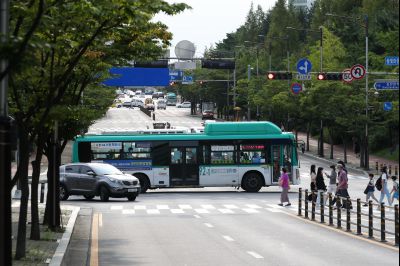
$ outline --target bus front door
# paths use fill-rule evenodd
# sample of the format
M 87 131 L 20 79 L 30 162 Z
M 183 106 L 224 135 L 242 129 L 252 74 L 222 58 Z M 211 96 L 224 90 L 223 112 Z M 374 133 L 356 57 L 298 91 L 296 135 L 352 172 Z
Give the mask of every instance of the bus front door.
M 199 168 L 197 152 L 197 147 L 171 147 L 170 177 L 170 186 L 199 186 Z

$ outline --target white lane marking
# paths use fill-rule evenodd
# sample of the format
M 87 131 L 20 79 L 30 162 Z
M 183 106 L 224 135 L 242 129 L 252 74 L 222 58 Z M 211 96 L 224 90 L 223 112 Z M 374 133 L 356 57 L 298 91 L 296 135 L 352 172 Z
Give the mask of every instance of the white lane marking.
M 122 210 L 123 208 L 123 206 L 121 205 L 113 205 L 115 206 L 111 206 L 110 209 L 113 210 Z
M 243 209 L 242 210 L 248 213 L 258 213 L 260 212 L 254 209 L 249 208 L 245 208 Z
M 223 205 L 225 208 L 230 209 L 237 209 L 240 208 L 235 205 L 229 204 L 228 204 L 227 205 Z
M 135 210 L 131 209 L 124 209 L 123 211 L 122 209 L 122 214 L 126 214 L 130 215 L 135 214 Z
M 200 206 L 204 209 L 217 209 L 212 205 L 202 205 Z
M 229 236 L 223 236 L 224 239 L 230 242 L 236 241 L 234 239 Z
M 254 204 L 247 204 L 245 205 L 249 208 L 256 209 L 260 209 L 263 208 L 259 206 Z
M 200 214 L 210 213 L 209 212 L 209 211 L 205 209 L 195 209 L 196 212 Z
M 276 204 L 267 204 L 269 207 L 274 208 L 281 208 L 284 206 L 280 206 Z
M 180 209 L 192 209 L 192 206 L 188 205 L 178 205 Z
M 135 208 L 133 209 L 138 210 L 146 210 L 146 206 L 142 205 L 137 205 L 133 207 Z
M 230 213 L 230 214 L 234 213 L 234 211 L 230 209 L 217 209 L 222 213 L 226 214 Z
M 204 225 L 210 228 L 213 228 L 214 226 L 212 224 L 208 223 L 204 223 Z
M 196 215 L 194 215 L 195 218 L 200 219 L 201 217 L 202 216 Z
M 156 214 L 160 214 L 160 211 L 156 209 L 150 209 L 145 211 L 147 211 L 147 214 L 153 214 L 151 215 Z
M 170 209 L 171 213 L 177 214 L 181 214 L 186 213 L 181 209 Z
M 284 211 L 274 208 L 266 208 L 266 210 L 276 213 L 280 213 L 278 212 L 282 213 Z
M 160 210 L 165 210 L 169 209 L 169 206 L 167 205 L 157 205 L 157 209 Z
M 102 227 L 103 226 L 102 217 L 102 213 L 99 213 L 99 227 Z
M 257 259 L 263 259 L 264 257 L 257 253 L 253 251 L 247 251 L 247 253 Z

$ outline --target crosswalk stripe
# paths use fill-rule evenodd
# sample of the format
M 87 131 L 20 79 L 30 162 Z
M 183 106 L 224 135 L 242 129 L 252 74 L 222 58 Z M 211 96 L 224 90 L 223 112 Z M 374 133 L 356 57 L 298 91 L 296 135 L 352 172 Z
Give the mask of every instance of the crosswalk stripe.
M 218 209 L 218 211 L 222 212 L 220 213 L 228 214 L 232 214 L 235 212 L 231 209 Z
M 123 211 L 122 209 L 122 214 L 127 214 L 132 215 L 130 214 L 135 214 L 135 210 L 131 209 L 124 209 Z
M 169 208 L 169 206 L 167 205 L 157 205 L 157 209 L 162 210 L 170 209 Z
M 235 205 L 227 204 L 222 206 L 226 207 L 224 208 L 231 209 L 236 209 L 240 208 Z
M 147 212 L 147 214 L 160 214 L 160 211 L 156 209 L 150 209 L 146 210 Z
M 133 209 L 138 210 L 145 210 L 147 207 L 143 205 L 137 205 L 133 207 L 135 208 Z
M 200 206 L 204 209 L 217 209 L 212 205 L 202 205 Z
M 171 209 L 171 211 L 170 209 L 171 213 L 176 214 L 184 214 L 185 212 L 181 209 Z
M 114 206 L 116 205 L 110 207 L 111 210 L 122 210 L 123 208 L 124 207 L 120 205 Z
M 260 209 L 263 208 L 257 205 L 251 204 L 246 204 L 246 206 L 252 209 Z
M 243 209 L 242 210 L 248 213 L 258 213 L 260 212 L 255 209 L 249 208 L 245 208 Z
M 192 209 L 192 206 L 188 205 L 178 205 L 180 209 Z
M 209 212 L 209 211 L 205 209 L 195 209 L 196 212 L 200 214 L 210 213 Z

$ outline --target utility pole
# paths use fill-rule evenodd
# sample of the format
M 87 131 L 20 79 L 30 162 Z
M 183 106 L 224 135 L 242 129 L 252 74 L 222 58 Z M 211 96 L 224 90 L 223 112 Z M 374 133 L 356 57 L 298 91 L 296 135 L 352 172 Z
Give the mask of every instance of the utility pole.
M 8 88 L 8 77 L 6 74 L 0 81 L 0 265 L 8 266 L 12 264 L 11 255 L 12 251 L 11 232 L 12 231 L 11 224 L 11 150 L 10 131 L 11 123 L 8 114 L 7 94 Z M 0 43 L 8 43 L 9 25 L 9 8 L 10 4 L 9 0 L 0 0 Z M 8 60 L 4 58 L 0 62 L 0 73 L 6 71 L 8 64 Z
M 250 121 L 251 117 L 251 113 L 250 115 L 251 110 L 250 105 L 249 93 L 249 89 L 248 87 L 247 103 L 248 108 L 247 109 L 247 120 Z M 250 86 L 251 72 L 251 65 L 248 65 L 248 86 Z

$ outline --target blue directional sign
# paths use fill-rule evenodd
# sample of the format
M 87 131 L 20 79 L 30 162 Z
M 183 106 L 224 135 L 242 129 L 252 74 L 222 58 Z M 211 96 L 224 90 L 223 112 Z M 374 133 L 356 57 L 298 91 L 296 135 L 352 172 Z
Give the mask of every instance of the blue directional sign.
M 397 80 L 382 80 L 374 83 L 374 88 L 377 90 L 399 90 L 399 81 Z
M 193 77 L 191 76 L 183 76 L 182 80 L 182 84 L 193 84 Z
M 386 56 L 385 59 L 385 65 L 390 66 L 398 66 L 399 64 L 399 56 Z
M 304 75 L 308 74 L 311 71 L 312 67 L 312 63 L 306 58 L 302 58 L 304 59 L 300 59 L 297 64 L 297 70 L 299 74 L 303 74 Z
M 170 77 L 170 81 L 178 81 L 182 80 L 183 72 L 179 70 L 170 70 L 169 75 Z
M 384 102 L 384 109 L 383 107 L 384 111 L 391 111 L 393 108 L 392 102 Z
M 145 86 L 169 86 L 169 68 L 150 68 L 128 67 L 113 67 L 109 70 L 111 77 L 103 82 L 104 85 L 109 86 Z
M 291 91 L 295 94 L 299 94 L 302 90 L 302 85 L 298 83 L 293 83 L 291 86 Z

